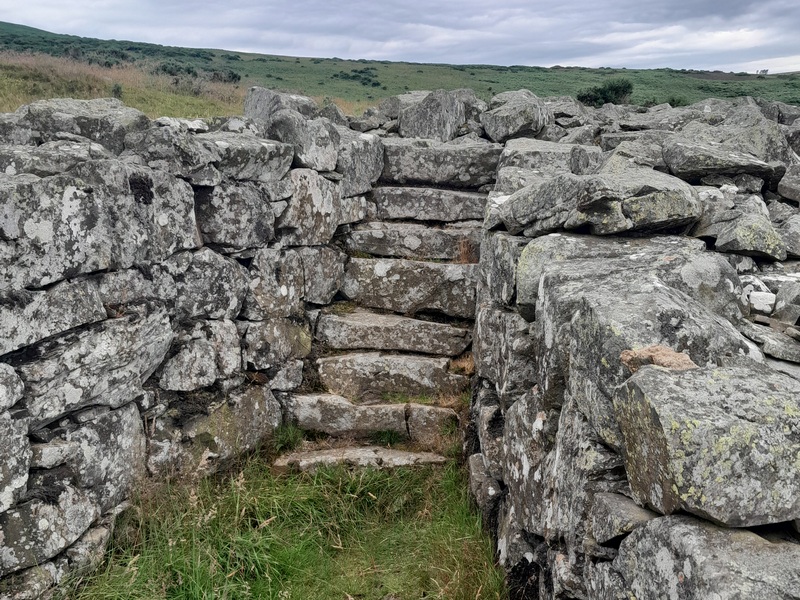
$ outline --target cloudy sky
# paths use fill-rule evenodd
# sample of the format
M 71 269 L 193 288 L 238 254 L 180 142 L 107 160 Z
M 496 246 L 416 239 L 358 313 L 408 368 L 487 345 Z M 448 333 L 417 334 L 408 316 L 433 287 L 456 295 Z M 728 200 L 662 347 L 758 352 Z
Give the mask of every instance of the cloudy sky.
M 636 68 L 672 67 L 732 71 L 800 71 L 800 2 L 796 0 L 491 0 L 351 0 L 343 2 L 316 0 L 220 0 L 213 2 L 206 0 L 0 0 L 0 19 L 52 31 L 108 39 L 123 39 L 181 46 L 213 48 L 295 56 L 358 58 L 466 64 L 606 66 Z

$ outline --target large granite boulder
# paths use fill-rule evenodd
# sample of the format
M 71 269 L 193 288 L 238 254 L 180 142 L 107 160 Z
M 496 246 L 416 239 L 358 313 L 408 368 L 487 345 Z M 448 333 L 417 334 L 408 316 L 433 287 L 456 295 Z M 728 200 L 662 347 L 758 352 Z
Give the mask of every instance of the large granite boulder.
M 460 128 L 466 121 L 467 117 L 464 103 L 459 99 L 455 93 L 442 90 L 437 90 L 427 95 L 419 102 L 403 108 L 399 111 L 398 125 L 400 136 L 408 138 L 419 138 L 432 139 L 444 142 L 454 139 Z

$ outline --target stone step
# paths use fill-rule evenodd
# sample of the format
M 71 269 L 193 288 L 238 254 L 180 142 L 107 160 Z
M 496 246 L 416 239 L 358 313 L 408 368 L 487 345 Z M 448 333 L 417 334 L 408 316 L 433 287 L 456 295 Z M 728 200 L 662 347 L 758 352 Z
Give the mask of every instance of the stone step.
M 401 187 L 387 186 L 372 189 L 371 198 L 376 207 L 376 217 L 380 220 L 408 220 L 450 222 L 480 220 L 484 218 L 488 194 L 420 187 Z
M 315 338 L 333 349 L 358 350 L 385 350 L 404 351 L 447 356 L 456 356 L 462 354 L 470 344 L 472 338 L 471 329 L 440 323 L 415 319 L 392 314 L 380 314 L 357 308 L 354 312 L 347 314 L 322 313 L 316 326 Z
M 447 459 L 440 455 L 428 452 L 411 452 L 372 446 L 368 447 L 351 447 L 293 453 L 277 458 L 273 467 L 278 471 L 314 471 L 321 467 L 341 465 L 363 468 L 368 467 L 380 469 L 429 465 L 438 465 L 446 463 Z
M 475 300 L 478 276 L 478 264 L 445 264 L 397 259 L 364 259 L 352 258 L 348 264 L 340 292 L 347 298 L 363 306 L 385 309 L 409 315 L 428 310 L 440 312 L 452 316 L 473 319 L 475 311 Z
M 317 363 L 321 381 L 329 391 L 360 402 L 379 403 L 388 395 L 404 394 L 410 397 L 423 395 L 450 394 L 458 394 L 468 388 L 469 380 L 467 376 L 455 374 L 448 371 L 449 362 L 448 358 L 435 358 L 416 355 L 388 354 L 373 352 L 352 353 L 318 359 Z
M 482 232 L 481 223 L 477 221 L 467 221 L 454 225 L 449 225 L 443 228 L 432 227 L 416 223 L 394 223 L 372 222 L 358 225 L 344 236 L 345 249 L 352 254 L 358 252 L 379 256 L 408 258 L 420 260 L 430 259 L 454 261 L 460 263 L 477 263 L 479 259 L 480 244 Z
M 304 430 L 320 432 L 336 437 L 348 437 L 361 438 L 380 432 L 392 431 L 408 438 L 426 448 L 435 447 L 440 440 L 443 432 L 446 428 L 457 424 L 458 418 L 454 410 L 448 408 L 411 403 L 360 405 L 352 403 L 344 397 L 332 394 L 291 394 L 284 403 L 287 420 Z

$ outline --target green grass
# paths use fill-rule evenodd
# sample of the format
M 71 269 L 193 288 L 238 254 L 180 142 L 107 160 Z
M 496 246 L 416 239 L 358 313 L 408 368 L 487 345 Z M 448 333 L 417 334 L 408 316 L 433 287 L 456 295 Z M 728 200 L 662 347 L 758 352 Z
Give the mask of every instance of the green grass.
M 250 598 L 319 600 L 357 598 L 365 600 L 439 598 L 455 600 L 505 598 L 501 572 L 494 567 L 492 546 L 470 506 L 463 474 L 454 463 L 446 467 L 389 471 L 329 469 L 310 475 L 273 476 L 264 461 L 252 458 L 238 474 L 189 486 L 168 486 L 135 499 L 134 507 L 120 516 L 107 560 L 95 574 L 70 582 L 62 597 L 75 600 L 244 599 Z

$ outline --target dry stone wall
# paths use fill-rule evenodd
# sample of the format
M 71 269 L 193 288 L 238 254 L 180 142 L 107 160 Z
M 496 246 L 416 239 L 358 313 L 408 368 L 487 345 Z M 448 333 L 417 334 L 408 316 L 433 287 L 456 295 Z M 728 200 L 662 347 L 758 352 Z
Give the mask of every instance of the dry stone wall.
M 66 573 L 97 563 L 130 490 L 152 478 L 203 475 L 262 443 L 283 423 L 349 439 L 387 431 L 408 438 L 422 450 L 434 450 L 438 433 L 458 418 L 452 408 L 415 400 L 464 393 L 471 380 L 454 366 L 471 351 L 476 365 L 466 447 L 473 494 L 494 537 L 515 598 L 800 597 L 800 464 L 800 329 L 800 166 L 795 107 L 746 99 L 706 101 L 686 108 L 610 106 L 591 110 L 566 97 L 540 98 L 527 91 L 499 93 L 487 106 L 469 90 L 406 93 L 352 120 L 305 97 L 252 88 L 241 118 L 204 120 L 162 118 L 154 121 L 114 100 L 36 102 L 0 120 L 0 599 L 44 598 Z M 366 447 L 283 457 L 281 467 L 307 468 L 340 459 L 361 466 L 443 461 L 438 455 Z

